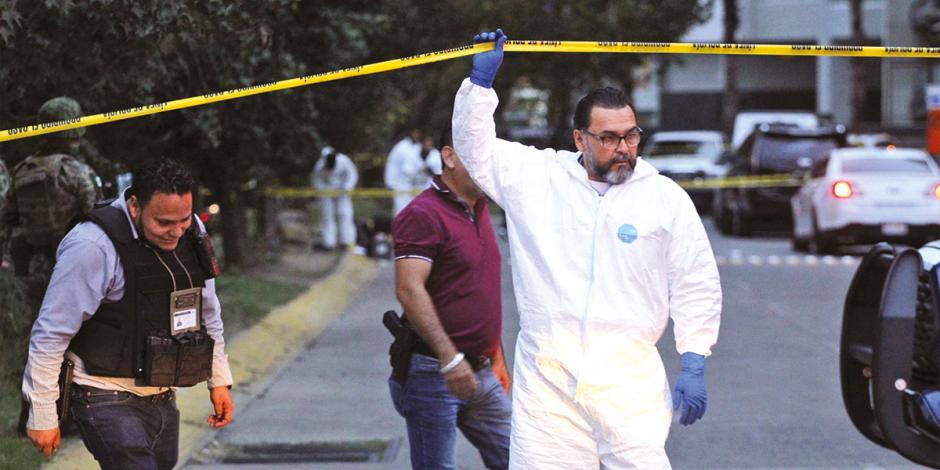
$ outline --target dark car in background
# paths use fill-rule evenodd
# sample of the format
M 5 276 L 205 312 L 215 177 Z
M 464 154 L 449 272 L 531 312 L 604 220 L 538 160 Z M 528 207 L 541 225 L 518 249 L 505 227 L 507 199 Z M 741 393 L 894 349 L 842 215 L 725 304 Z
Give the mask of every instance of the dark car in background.
M 748 237 L 756 225 L 782 226 L 789 227 L 791 223 L 790 197 L 798 190 L 799 185 L 786 180 L 799 180 L 818 162 L 824 159 L 831 150 L 847 146 L 845 126 L 805 128 L 790 125 L 762 124 L 731 154 L 726 157 L 730 166 L 727 176 L 733 180 L 737 177 L 753 182 L 763 177 L 780 176 L 767 184 L 759 183 L 752 187 L 734 184 L 716 190 L 713 202 L 713 214 L 717 226 L 722 233 Z

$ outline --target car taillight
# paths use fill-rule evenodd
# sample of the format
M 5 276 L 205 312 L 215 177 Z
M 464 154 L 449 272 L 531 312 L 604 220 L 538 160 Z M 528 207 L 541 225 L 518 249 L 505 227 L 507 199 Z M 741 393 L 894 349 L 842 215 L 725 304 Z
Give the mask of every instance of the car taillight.
M 933 189 L 933 194 L 936 198 L 940 199 L 940 183 L 939 183 L 935 185 Z
M 833 196 L 839 199 L 846 199 L 851 197 L 854 193 L 852 186 L 848 181 L 841 180 L 833 183 L 831 187 L 831 192 Z

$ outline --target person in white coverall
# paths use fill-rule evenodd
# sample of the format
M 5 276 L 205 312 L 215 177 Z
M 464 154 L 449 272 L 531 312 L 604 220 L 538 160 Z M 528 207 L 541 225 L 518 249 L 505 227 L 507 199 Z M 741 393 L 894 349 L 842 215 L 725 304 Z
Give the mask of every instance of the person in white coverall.
M 315 165 L 312 177 L 312 184 L 315 189 L 329 191 L 326 195 L 320 196 L 321 214 L 321 235 L 323 248 L 331 250 L 337 248 L 337 217 L 339 229 L 339 242 L 343 247 L 348 247 L 356 242 L 356 229 L 353 218 L 353 207 L 350 193 L 355 187 L 358 181 L 358 172 L 352 160 L 346 155 L 338 152 L 328 145 L 321 152 L 321 157 Z
M 416 187 L 416 180 L 424 181 L 424 174 L 425 164 L 421 154 L 422 146 L 420 133 L 416 128 L 407 136 L 394 145 L 388 156 L 384 173 L 384 181 L 387 188 L 395 191 L 393 198 L 393 216 L 398 214 L 415 196 L 418 189 L 423 190 L 428 186 Z
M 453 115 L 453 136 L 456 150 L 473 179 L 506 212 L 514 287 L 521 322 L 515 355 L 510 458 L 510 469 L 670 468 L 664 448 L 674 409 L 681 408 L 680 423 L 690 424 L 704 415 L 707 398 L 704 380 L 704 360 L 717 340 L 720 318 L 721 292 L 716 262 L 699 216 L 686 192 L 636 155 L 641 133 L 633 107 L 621 91 L 611 88 L 595 89 L 582 99 L 575 112 L 573 138 L 579 153 L 536 148 L 496 138 L 493 114 L 499 101 L 491 86 L 502 58 L 503 32 L 479 34 L 474 41 L 496 41 L 495 50 L 474 55 L 472 75 L 458 88 Z M 682 356 L 682 367 L 672 394 L 656 344 L 672 317 L 677 350 Z

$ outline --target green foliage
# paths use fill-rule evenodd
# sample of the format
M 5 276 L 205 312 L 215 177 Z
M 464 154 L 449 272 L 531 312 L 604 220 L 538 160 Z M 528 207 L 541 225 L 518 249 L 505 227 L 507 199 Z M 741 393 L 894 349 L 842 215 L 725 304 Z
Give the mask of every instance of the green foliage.
M 39 105 L 52 96 L 67 95 L 79 100 L 86 114 L 97 114 L 439 50 L 466 43 L 476 32 L 502 26 L 513 39 L 672 41 L 706 14 L 712 1 L 568 0 L 481 2 L 405 0 L 395 2 L 274 0 L 266 2 L 183 0 L 168 3 L 155 0 L 47 0 L 39 2 L 0 0 L 0 109 L 0 129 L 35 123 Z M 405 129 L 418 127 L 435 137 L 448 125 L 454 90 L 470 68 L 468 58 L 256 96 L 89 128 L 84 151 L 91 157 L 99 155 L 117 166 L 133 168 L 138 162 L 161 155 L 174 156 L 188 163 L 221 203 L 227 262 L 239 264 L 244 246 L 232 240 L 243 237 L 244 201 L 236 193 L 246 185 L 303 185 L 320 147 L 328 143 L 348 154 L 363 152 L 385 153 Z M 607 79 L 630 88 L 630 71 L 638 57 L 624 54 L 549 54 L 509 56 L 497 82 L 501 96 L 519 77 L 526 76 L 538 87 L 552 89 L 551 119 L 563 126 L 569 114 L 568 98 L 572 91 Z M 40 137 L 0 144 L 0 153 L 13 164 L 36 149 Z M 103 175 L 114 173 L 98 164 L 96 169 Z
M 217 294 L 222 305 L 226 336 L 231 338 L 234 333 L 253 324 L 262 318 L 275 307 L 285 304 L 305 290 L 307 286 L 290 283 L 268 280 L 255 275 L 244 274 L 234 270 L 225 273 L 216 280 Z
M 13 436 L 0 436 L 0 469 L 31 470 L 39 470 L 44 459 L 26 438 Z M 17 401 L 17 409 L 20 402 Z

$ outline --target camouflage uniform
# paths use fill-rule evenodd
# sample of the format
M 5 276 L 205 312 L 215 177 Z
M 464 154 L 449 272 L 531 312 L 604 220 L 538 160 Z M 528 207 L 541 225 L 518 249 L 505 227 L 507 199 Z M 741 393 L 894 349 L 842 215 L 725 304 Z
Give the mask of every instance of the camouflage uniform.
M 21 282 L 26 298 L 28 313 L 33 321 L 38 313 L 54 265 L 56 248 L 73 220 L 91 210 L 100 196 L 100 180 L 91 168 L 68 153 L 74 151 L 85 129 L 75 129 L 57 133 L 46 139 L 38 153 L 28 157 L 12 169 L 12 184 L 6 196 L 6 203 L 0 216 L 0 225 L 9 235 L 11 257 L 16 277 Z M 61 96 L 46 102 L 40 110 L 40 123 L 81 116 L 81 110 L 76 101 Z
M 6 203 L 0 214 L 0 228 L 7 234 L 1 238 L 9 237 L 10 253 L 15 275 L 25 295 L 26 309 L 30 324 L 36 319 L 55 264 L 55 253 L 59 243 L 76 219 L 90 211 L 101 197 L 101 181 L 92 168 L 75 157 L 86 129 L 78 128 L 56 133 L 42 139 L 39 150 L 15 166 L 11 172 L 12 184 L 6 196 Z M 78 103 L 69 97 L 57 97 L 45 102 L 39 110 L 38 121 L 42 123 L 80 117 L 83 113 Z M 29 407 L 28 403 L 23 398 L 17 432 L 25 436 Z
M 9 172 L 2 159 L 0 159 L 0 214 L 2 214 L 6 199 L 6 195 L 11 183 Z M 0 222 L 0 267 L 7 259 L 7 252 L 8 254 L 7 243 L 6 230 L 3 224 Z

